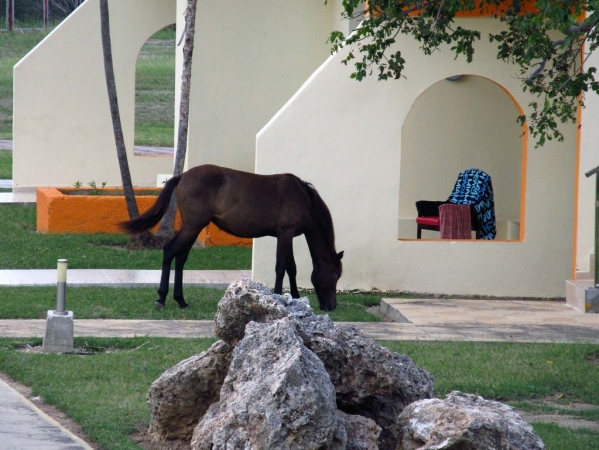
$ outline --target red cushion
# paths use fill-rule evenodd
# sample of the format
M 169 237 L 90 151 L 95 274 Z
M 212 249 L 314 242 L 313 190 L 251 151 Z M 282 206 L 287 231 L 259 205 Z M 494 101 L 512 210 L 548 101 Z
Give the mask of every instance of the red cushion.
M 440 217 L 438 216 L 421 216 L 416 218 L 416 220 L 418 224 L 434 226 L 440 226 Z

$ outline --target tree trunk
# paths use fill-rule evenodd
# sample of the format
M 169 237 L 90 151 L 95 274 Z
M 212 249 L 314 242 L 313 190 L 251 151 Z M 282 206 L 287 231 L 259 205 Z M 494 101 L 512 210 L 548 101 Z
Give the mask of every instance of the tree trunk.
M 114 73 L 111 46 L 108 3 L 108 0 L 100 0 L 101 25 L 102 43 L 106 81 L 116 147 L 121 177 L 129 218 L 132 219 L 139 216 L 139 211 L 137 206 L 133 189 L 121 124 Z
M 139 216 L 139 212 L 134 193 L 122 129 L 114 73 L 111 45 L 109 19 L 108 0 L 100 0 L 101 29 L 105 74 L 114 134 L 118 160 L 124 194 L 130 220 Z M 148 231 L 138 235 L 130 235 L 128 247 L 132 249 L 151 248 L 161 248 L 164 243 L 162 239 L 158 239 Z
M 185 161 L 187 145 L 189 118 L 189 108 L 191 81 L 193 48 L 194 48 L 195 21 L 197 4 L 197 0 L 188 0 L 188 4 L 185 14 L 186 23 L 184 35 L 183 56 L 183 62 L 181 86 L 178 133 L 176 150 L 173 173 L 175 176 L 181 174 L 183 171 Z M 159 229 L 157 233 L 160 236 L 172 236 L 174 233 L 174 224 L 176 213 L 176 200 L 175 195 L 173 195 L 167 212 L 163 218 Z

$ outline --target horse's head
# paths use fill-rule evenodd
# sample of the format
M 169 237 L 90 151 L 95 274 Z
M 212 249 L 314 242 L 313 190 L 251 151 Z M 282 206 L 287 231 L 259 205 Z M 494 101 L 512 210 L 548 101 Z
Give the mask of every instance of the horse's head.
M 319 303 L 320 310 L 327 311 L 331 311 L 335 309 L 337 305 L 336 292 L 336 288 L 338 280 L 341 276 L 342 272 L 342 265 L 341 260 L 343 256 L 343 252 L 336 254 L 332 264 L 325 264 L 320 267 L 313 270 L 311 278 Z

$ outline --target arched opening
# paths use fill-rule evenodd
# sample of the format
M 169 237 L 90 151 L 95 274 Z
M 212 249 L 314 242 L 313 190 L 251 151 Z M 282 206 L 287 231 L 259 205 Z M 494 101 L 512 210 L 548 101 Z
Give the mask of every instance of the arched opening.
M 480 168 L 491 176 L 494 195 L 497 226 L 496 240 L 523 240 L 523 224 L 525 146 L 525 138 L 522 127 L 517 123 L 519 109 L 510 96 L 501 86 L 480 76 L 463 76 L 442 80 L 429 87 L 414 103 L 407 117 L 402 130 L 399 205 L 399 239 L 416 239 L 416 201 L 423 200 L 446 201 L 451 193 L 459 173 L 470 168 Z M 439 231 L 423 230 L 422 239 L 440 239 Z
M 136 65 L 135 139 L 135 155 L 158 154 L 172 155 L 174 143 L 175 91 L 175 25 L 170 25 L 157 32 L 149 38 L 140 50 Z

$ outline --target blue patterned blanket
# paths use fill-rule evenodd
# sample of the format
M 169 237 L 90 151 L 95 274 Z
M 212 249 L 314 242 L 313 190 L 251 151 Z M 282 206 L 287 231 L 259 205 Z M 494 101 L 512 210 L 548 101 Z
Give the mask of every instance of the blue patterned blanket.
M 456 204 L 466 204 L 473 205 L 478 221 L 481 227 L 481 239 L 492 240 L 496 237 L 496 223 L 493 190 L 490 176 L 482 170 L 471 168 L 460 173 L 453 190 L 447 201 Z

